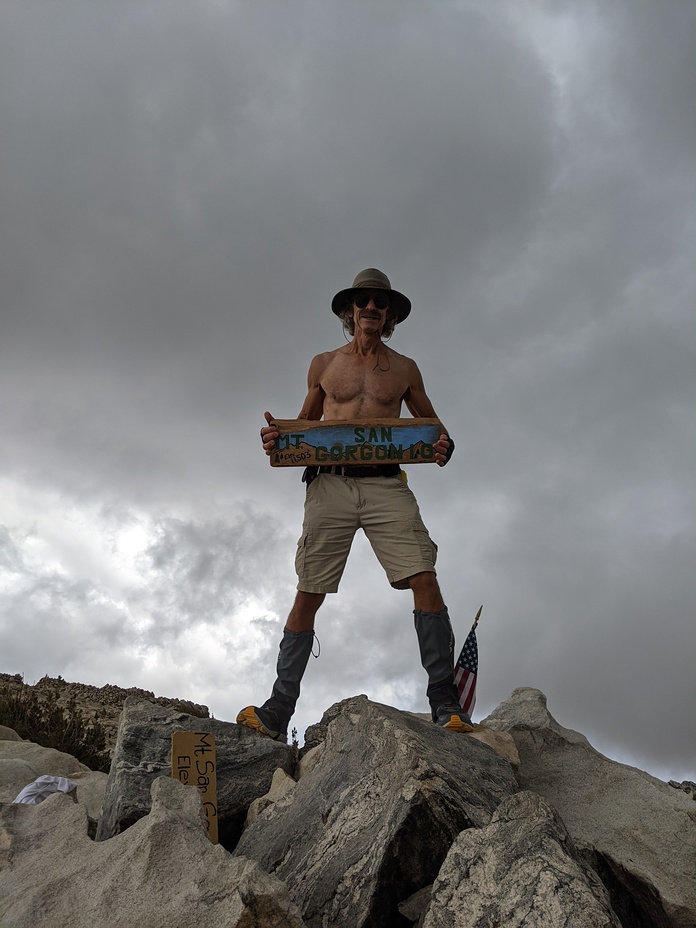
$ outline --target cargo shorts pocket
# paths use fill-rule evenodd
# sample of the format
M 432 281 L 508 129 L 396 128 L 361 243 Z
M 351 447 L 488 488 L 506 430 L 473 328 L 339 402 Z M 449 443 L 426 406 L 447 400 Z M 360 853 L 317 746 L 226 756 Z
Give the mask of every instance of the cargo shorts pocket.
M 298 577 L 303 577 L 305 573 L 308 551 L 311 541 L 311 532 L 303 532 L 298 541 L 295 562 L 295 569 Z
M 411 522 L 411 527 L 413 535 L 417 542 L 422 558 L 426 561 L 430 560 L 434 566 L 437 558 L 438 546 L 433 540 L 422 522 Z

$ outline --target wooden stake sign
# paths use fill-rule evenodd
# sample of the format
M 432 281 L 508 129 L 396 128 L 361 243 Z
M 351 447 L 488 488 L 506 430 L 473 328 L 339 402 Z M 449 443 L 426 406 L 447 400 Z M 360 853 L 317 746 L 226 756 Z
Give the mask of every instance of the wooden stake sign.
M 446 430 L 437 418 L 413 418 L 409 419 L 388 419 L 350 422 L 339 420 L 273 420 L 280 434 L 270 458 L 271 466 L 278 467 L 284 466 L 299 467 L 323 465 L 351 465 L 360 467 L 390 463 L 406 464 L 435 462 L 434 444 Z
M 217 800 L 216 779 L 216 756 L 214 735 L 208 732 L 177 731 L 172 734 L 171 768 L 172 777 L 185 784 L 197 787 L 202 796 L 208 836 L 214 845 L 218 843 Z

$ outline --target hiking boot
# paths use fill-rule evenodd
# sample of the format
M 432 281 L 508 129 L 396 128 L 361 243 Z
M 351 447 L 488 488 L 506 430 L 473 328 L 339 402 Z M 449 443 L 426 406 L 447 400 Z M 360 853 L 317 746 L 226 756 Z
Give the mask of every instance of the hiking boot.
M 463 733 L 471 732 L 474 730 L 470 718 L 467 713 L 462 710 L 459 704 L 445 704 L 438 707 L 435 713 L 436 717 L 435 720 L 438 725 L 452 731 Z
M 295 710 L 296 703 L 300 693 L 300 685 L 312 648 L 314 637 L 314 631 L 296 632 L 285 629 L 281 642 L 277 664 L 277 678 L 273 686 L 271 697 L 260 707 L 248 706 L 238 713 L 236 723 L 283 743 L 287 743 L 288 724 Z
M 460 732 L 469 732 L 474 730 L 468 714 L 461 709 L 454 680 L 454 636 L 447 609 L 435 613 L 427 613 L 420 610 L 414 610 L 414 621 L 419 643 L 422 664 L 428 675 L 427 695 L 431 708 L 432 721 L 449 730 Z
M 259 732 L 272 739 L 287 744 L 287 720 L 283 725 L 277 712 L 271 708 L 248 706 L 239 712 L 236 719 L 237 724 Z

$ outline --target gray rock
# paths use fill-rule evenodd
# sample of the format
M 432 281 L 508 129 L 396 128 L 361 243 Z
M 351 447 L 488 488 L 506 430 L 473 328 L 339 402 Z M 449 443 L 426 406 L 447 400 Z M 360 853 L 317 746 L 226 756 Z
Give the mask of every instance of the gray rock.
M 108 778 L 107 774 L 97 771 L 80 771 L 70 775 L 70 779 L 78 785 L 73 794 L 77 802 L 85 807 L 89 822 L 89 835 L 91 839 L 95 839 L 98 822 L 101 814 Z
M 519 758 L 513 738 L 506 732 L 487 728 L 479 723 L 473 723 L 473 730 L 469 735 L 473 740 L 478 740 L 492 748 L 511 764 L 514 770 L 519 765 Z M 431 713 L 410 713 L 417 718 L 427 721 L 431 721 Z
M 23 787 L 42 775 L 64 776 L 68 777 L 78 772 L 90 772 L 88 767 L 69 754 L 28 741 L 18 741 L 2 740 L 0 744 L 0 801 L 11 802 Z
M 302 921 L 283 884 L 264 873 L 257 864 L 239 857 L 232 858 L 220 845 L 214 846 L 206 836 L 199 791 L 163 776 L 152 783 L 152 811 L 121 836 L 97 845 L 88 839 L 86 812 L 65 795 L 52 796 L 39 806 L 8 805 L 0 808 L 0 918 L 3 928 L 60 928 L 102 928 L 201 928 L 302 928 Z
M 432 884 L 418 891 L 398 906 L 399 913 L 414 924 L 415 928 L 423 928 L 424 919 L 430 903 L 432 890 Z
M 310 928 L 395 928 L 408 922 L 427 925 L 549 927 L 696 928 L 694 905 L 696 862 L 696 815 L 692 782 L 667 784 L 602 756 L 579 734 L 554 721 L 539 690 L 516 690 L 480 727 L 490 746 L 358 696 L 335 705 L 308 731 L 300 765 L 295 765 L 293 750 L 233 724 L 191 717 L 179 710 L 132 698 L 127 705 L 109 782 L 111 793 L 101 822 L 115 837 L 95 844 L 86 837 L 103 795 L 105 775 L 91 772 L 71 756 L 0 734 L 0 925 L 4 928 L 62 927 L 215 928 L 294 928 L 301 925 L 299 905 Z M 232 848 L 252 800 L 265 807 L 245 833 L 233 858 L 206 838 L 198 792 L 169 778 L 171 733 L 178 729 L 213 731 L 218 746 L 218 787 L 222 839 Z M 78 780 L 78 806 L 67 796 L 51 796 L 38 807 L 2 805 L 43 772 Z
M 434 880 L 454 838 L 463 828 L 485 826 L 500 802 L 518 788 L 509 764 L 488 747 L 464 735 L 452 733 L 393 708 L 373 703 L 362 695 L 334 705 L 310 734 L 313 744 L 324 743 L 324 749 L 314 769 L 304 774 L 290 793 L 265 810 L 245 832 L 235 852 L 255 860 L 286 883 L 308 926 L 346 928 L 402 924 L 397 905 Z
M 681 781 L 670 780 L 668 782 L 670 786 L 682 790 L 689 795 L 692 799 L 696 799 L 696 783 L 687 780 Z
M 297 765 L 296 775 L 298 779 L 303 776 L 314 768 L 320 759 L 323 752 L 324 746 L 323 742 L 316 745 L 306 752 L 302 754 Z
M 464 831 L 454 842 L 434 884 L 423 928 L 489 928 L 494 925 L 518 928 L 622 928 L 611 908 L 607 893 L 597 876 L 579 859 L 560 817 L 536 793 L 522 792 L 503 801 L 487 827 Z
M 612 905 L 623 925 L 656 928 L 694 928 L 696 924 L 696 818 L 690 796 L 635 768 L 612 761 L 595 751 L 584 736 L 558 724 L 548 711 L 544 694 L 532 688 L 518 689 L 483 722 L 489 727 L 511 732 L 521 758 L 517 775 L 521 788 L 538 793 L 559 812 L 577 848 L 601 878 L 610 893 Z
M 254 800 L 249 807 L 245 823 L 245 827 L 249 827 L 262 811 L 289 793 L 296 785 L 296 781 L 280 768 L 275 771 L 269 791 L 264 795 Z
M 126 701 L 121 718 L 104 800 L 103 812 L 98 825 L 96 839 L 101 842 L 124 831 L 150 811 L 150 786 L 156 777 L 171 774 L 171 734 L 178 730 L 213 732 L 216 742 L 218 821 L 219 841 L 228 849 L 233 848 L 241 834 L 249 805 L 255 799 L 268 791 L 275 771 L 279 767 L 292 775 L 295 762 L 292 746 L 280 744 L 233 723 L 195 717 L 130 696 Z
M 27 741 L 0 740 L 0 802 L 11 803 L 23 788 L 36 780 L 39 776 L 46 775 L 67 777 L 78 784 L 77 790 L 73 794 L 79 803 L 85 806 L 89 819 L 90 835 L 94 836 L 102 806 L 107 780 L 107 774 L 90 770 L 71 755 Z
M 23 740 L 17 733 L 15 730 L 3 725 L 0 725 L 0 741 L 13 741 L 18 742 Z
M 481 724 L 475 726 L 473 731 L 470 736 L 472 738 L 486 744 L 494 750 L 502 757 L 509 762 L 514 771 L 519 767 L 519 757 L 514 740 L 510 734 L 502 731 L 484 728 Z

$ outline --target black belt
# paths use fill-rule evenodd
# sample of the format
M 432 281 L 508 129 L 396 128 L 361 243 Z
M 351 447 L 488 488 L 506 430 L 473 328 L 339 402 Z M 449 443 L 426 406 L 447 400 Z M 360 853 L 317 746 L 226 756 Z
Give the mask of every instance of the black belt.
M 400 472 L 400 466 L 397 464 L 384 464 L 386 465 L 364 466 L 336 465 L 332 466 L 320 466 L 318 469 L 319 473 L 335 475 L 352 478 L 383 477 L 397 476 Z

